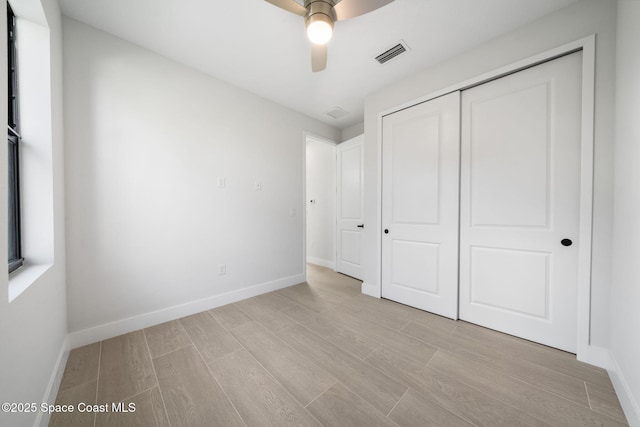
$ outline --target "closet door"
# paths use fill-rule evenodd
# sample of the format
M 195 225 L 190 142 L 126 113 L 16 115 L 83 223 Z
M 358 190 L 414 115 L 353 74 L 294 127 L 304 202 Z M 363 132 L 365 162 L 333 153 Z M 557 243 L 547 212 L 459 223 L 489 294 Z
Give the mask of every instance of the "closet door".
M 575 353 L 577 344 L 577 291 L 580 176 L 581 53 L 575 53 L 462 92 L 460 219 L 460 319 Z
M 459 181 L 459 125 L 460 93 L 456 92 L 392 114 L 383 118 L 382 249 L 382 297 L 451 318 L 457 318 L 458 293 L 458 203 Z

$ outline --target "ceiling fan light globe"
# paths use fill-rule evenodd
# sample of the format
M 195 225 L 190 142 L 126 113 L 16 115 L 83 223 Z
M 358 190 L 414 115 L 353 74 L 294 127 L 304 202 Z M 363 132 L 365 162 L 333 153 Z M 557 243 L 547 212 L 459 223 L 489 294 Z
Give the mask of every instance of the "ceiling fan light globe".
M 315 20 L 309 23 L 307 27 L 307 33 L 308 37 L 312 43 L 322 45 L 327 43 L 331 39 L 333 30 L 332 25 L 324 20 Z

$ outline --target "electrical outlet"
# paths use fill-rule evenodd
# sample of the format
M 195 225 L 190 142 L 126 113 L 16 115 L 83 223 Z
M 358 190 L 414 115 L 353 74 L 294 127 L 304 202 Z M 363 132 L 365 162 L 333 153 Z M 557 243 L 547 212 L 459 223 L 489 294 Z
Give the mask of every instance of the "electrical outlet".
M 225 275 L 226 273 L 226 264 L 219 264 L 218 267 L 218 275 Z
M 226 184 L 225 179 L 224 177 L 218 177 L 217 180 L 217 187 L 220 188 L 224 188 Z
M 262 188 L 262 184 L 261 180 L 256 180 L 254 183 L 254 189 L 257 190 L 261 190 Z

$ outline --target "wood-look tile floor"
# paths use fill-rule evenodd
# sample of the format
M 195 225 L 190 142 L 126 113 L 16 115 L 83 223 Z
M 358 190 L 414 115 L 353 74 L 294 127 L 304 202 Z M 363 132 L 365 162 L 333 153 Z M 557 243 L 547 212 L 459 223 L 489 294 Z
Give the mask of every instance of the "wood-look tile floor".
M 315 265 L 308 265 L 308 282 L 72 350 L 57 397 L 57 404 L 135 404 L 135 412 L 53 414 L 50 426 L 317 426 L 622 426 L 627 424 L 606 371 L 577 361 L 573 355 L 460 321 L 454 321 L 388 301 L 361 295 L 360 282 Z

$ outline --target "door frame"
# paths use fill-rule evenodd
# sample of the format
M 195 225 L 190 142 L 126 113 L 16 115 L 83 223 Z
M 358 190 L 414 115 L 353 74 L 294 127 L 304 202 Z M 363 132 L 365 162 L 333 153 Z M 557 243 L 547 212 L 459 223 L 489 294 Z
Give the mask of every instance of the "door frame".
M 577 342 L 577 359 L 599 366 L 608 366 L 608 352 L 604 349 L 590 345 L 591 301 L 591 263 L 592 241 L 593 187 L 595 88 L 595 68 L 596 34 L 591 35 L 496 69 L 386 110 L 378 114 L 377 121 L 378 130 L 377 149 L 377 203 L 378 215 L 375 240 L 377 247 L 377 286 L 367 285 L 362 291 L 374 297 L 381 297 L 382 250 L 382 118 L 387 115 L 456 91 L 461 91 L 575 52 L 582 51 L 581 152 L 579 252 L 578 259 Z
M 306 164 L 307 142 L 311 140 L 337 147 L 338 143 L 330 139 L 308 131 L 303 131 L 303 135 L 302 142 L 303 146 L 302 153 L 302 200 L 301 213 L 303 225 L 302 246 L 302 271 L 306 282 L 307 279 L 307 224 L 307 216 L 306 212 L 307 204 L 307 190 L 306 186 L 307 172 Z M 331 268 L 335 271 L 336 258 L 335 251 L 336 248 L 335 233 L 332 233 L 333 245 L 333 265 Z M 333 216 L 334 230 L 335 232 L 335 227 L 336 213 L 334 208 Z M 337 197 L 334 191 L 334 199 Z

